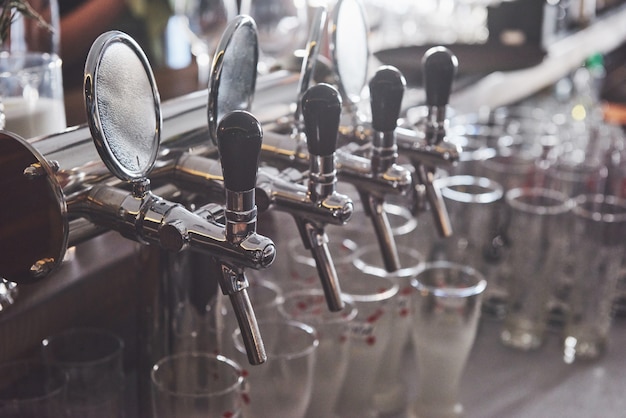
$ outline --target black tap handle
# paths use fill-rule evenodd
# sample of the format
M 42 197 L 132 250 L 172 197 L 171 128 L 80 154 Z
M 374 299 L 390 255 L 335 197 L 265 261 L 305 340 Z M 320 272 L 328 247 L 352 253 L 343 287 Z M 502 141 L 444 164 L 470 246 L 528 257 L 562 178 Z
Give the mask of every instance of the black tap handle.
M 426 104 L 430 106 L 444 106 L 448 104 L 451 92 L 452 84 L 454 78 L 458 67 L 458 61 L 455 55 L 448 49 L 441 46 L 433 47 L 426 51 L 422 60 L 423 74 L 423 82 L 426 93 Z
M 304 128 L 307 139 L 307 143 L 309 154 L 317 156 L 327 156 L 331 155 L 335 152 L 337 145 L 337 139 L 342 107 L 342 102 L 339 92 L 333 87 L 327 84 L 322 83 L 311 87 L 306 91 L 302 98 L 302 111 L 304 122 Z
M 392 66 L 382 66 L 377 71 L 369 83 L 371 109 L 372 117 L 372 127 L 379 132 L 389 132 L 395 130 L 400 113 L 402 100 L 406 85 L 405 79 L 401 72 L 396 68 Z
M 253 115 L 246 111 L 236 110 L 225 115 L 220 122 L 217 129 L 217 141 L 222 167 L 225 188 L 230 191 L 241 192 L 252 190 L 255 186 L 260 152 L 262 141 L 262 126 Z

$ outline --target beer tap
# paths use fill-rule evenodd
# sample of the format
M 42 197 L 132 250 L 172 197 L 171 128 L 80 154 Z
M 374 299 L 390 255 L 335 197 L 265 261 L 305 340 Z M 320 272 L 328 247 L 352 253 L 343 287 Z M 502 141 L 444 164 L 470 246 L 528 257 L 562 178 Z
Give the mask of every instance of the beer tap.
M 336 183 L 335 152 L 337 144 L 337 132 L 341 110 L 341 100 L 337 91 L 329 85 L 319 84 L 308 89 L 302 97 L 301 105 L 309 155 L 309 173 L 306 201 L 305 211 L 297 210 L 293 212 L 305 248 L 309 250 L 314 258 L 330 311 L 338 311 L 343 309 L 343 302 L 335 268 L 327 245 L 328 239 L 324 227 L 328 220 L 328 213 L 332 214 L 338 223 L 345 223 L 353 213 L 353 205 L 348 197 L 338 194 L 335 189 Z M 284 198 L 277 197 L 274 201 L 286 203 Z M 320 211 L 322 216 L 310 216 Z M 309 207 L 315 208 L 315 211 L 306 210 Z
M 337 141 L 337 128 L 341 111 L 341 100 L 337 91 L 329 85 L 321 84 L 309 88 L 302 96 L 303 125 L 307 139 L 306 144 L 309 158 L 308 181 L 306 185 L 298 184 L 298 180 L 304 182 L 305 178 L 300 171 L 289 168 L 277 174 L 264 167 L 260 168 L 258 186 L 259 202 L 266 201 L 265 206 L 273 205 L 276 209 L 290 213 L 296 222 L 304 247 L 310 251 L 315 262 L 330 311 L 339 311 L 344 307 L 336 271 L 327 245 L 328 239 L 325 229 L 326 224 L 343 225 L 349 220 L 353 212 L 353 203 L 349 197 L 336 192 L 335 152 Z
M 160 140 L 161 118 L 158 94 L 151 70 L 139 46 L 127 35 L 116 31 L 103 34 L 94 43 L 87 59 L 84 88 L 90 130 L 96 147 L 106 166 L 120 179 L 132 185 L 130 191 L 104 184 L 96 184 L 72 210 L 97 224 L 119 232 L 124 236 L 142 243 L 156 245 L 175 252 L 189 248 L 209 255 L 221 266 L 222 275 L 218 279 L 222 292 L 229 297 L 243 335 L 250 363 L 259 364 L 265 361 L 266 356 L 256 320 L 247 292 L 248 283 L 244 273 L 244 267 L 265 268 L 273 262 L 276 252 L 274 244 L 270 239 L 256 233 L 256 210 L 254 192 L 258 159 L 262 136 L 260 124 L 251 114 L 243 111 L 234 111 L 224 115 L 217 128 L 217 138 L 226 192 L 226 210 L 214 204 L 201 209 L 198 214 L 191 212 L 178 203 L 171 202 L 152 193 L 147 176 L 154 165 Z M 120 77 L 117 72 L 120 62 L 124 62 L 124 76 Z M 121 87 L 129 90 L 127 95 L 123 95 Z
M 232 246 L 252 249 L 259 248 L 259 244 L 268 239 L 256 234 L 257 207 L 255 201 L 255 187 L 262 136 L 261 124 L 249 113 L 244 111 L 233 111 L 225 116 L 218 125 L 217 136 L 226 194 L 225 223 L 226 241 Z M 237 318 L 250 363 L 257 364 L 265 361 L 265 355 L 251 304 L 246 293 L 241 293 L 248 285 L 242 265 L 225 260 L 220 262 L 222 270 L 220 285 L 224 294 L 229 296 Z M 258 254 L 263 258 L 276 253 L 273 246 L 263 248 L 264 253 Z
M 369 86 L 371 98 L 372 124 L 374 131 L 371 147 L 371 168 L 373 177 L 390 178 L 396 177 L 403 172 L 402 167 L 395 164 L 398 156 L 395 134 L 403 96 L 406 83 L 401 73 L 393 67 L 387 66 L 379 69 L 371 80 Z M 358 190 L 367 215 L 372 219 L 374 227 L 381 249 L 386 270 L 392 272 L 401 268 L 396 246 L 387 215 L 383 208 L 384 200 L 384 195 L 375 193 L 367 188 L 360 188 Z
M 433 184 L 437 162 L 443 162 L 448 163 L 456 148 L 443 141 L 446 134 L 446 109 L 450 96 L 452 83 L 458 66 L 456 58 L 446 47 L 433 47 L 426 52 L 422 60 L 423 72 L 423 82 L 426 93 L 426 101 L 428 112 L 425 128 L 425 136 L 426 148 L 421 148 L 427 152 L 412 153 L 410 158 L 415 170 L 415 174 L 419 183 L 415 186 L 417 196 L 425 196 L 428 200 L 438 233 L 443 237 L 449 237 L 452 233 L 452 227 L 441 192 Z M 432 155 L 439 155 L 446 158 L 432 159 Z M 426 162 L 423 155 L 427 155 Z M 456 154 L 458 160 L 458 150 Z

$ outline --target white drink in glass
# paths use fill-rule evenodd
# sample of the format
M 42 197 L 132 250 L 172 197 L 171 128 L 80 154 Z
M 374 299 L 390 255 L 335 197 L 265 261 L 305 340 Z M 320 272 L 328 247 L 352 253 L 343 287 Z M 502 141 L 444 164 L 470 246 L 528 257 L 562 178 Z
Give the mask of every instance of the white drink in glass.
M 66 120 L 64 104 L 62 100 L 41 97 L 30 100 L 19 97 L 8 97 L 2 99 L 6 119 L 5 124 L 5 130 L 15 133 L 27 139 L 37 136 L 60 132 L 66 128 Z

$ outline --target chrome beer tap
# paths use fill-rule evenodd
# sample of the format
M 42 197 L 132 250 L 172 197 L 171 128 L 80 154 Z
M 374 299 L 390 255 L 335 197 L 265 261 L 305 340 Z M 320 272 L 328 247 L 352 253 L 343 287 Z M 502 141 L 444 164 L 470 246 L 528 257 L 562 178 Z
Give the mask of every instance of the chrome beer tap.
M 381 142 L 373 162 L 368 156 L 356 155 L 351 148 L 337 148 L 335 154 L 338 180 L 352 184 L 360 194 L 366 213 L 372 221 L 381 249 L 387 270 L 394 271 L 400 268 L 399 259 L 387 217 L 383 207 L 384 196 L 388 194 L 406 194 L 412 187 L 411 172 L 405 168 L 395 164 L 395 154 L 387 149 L 388 134 Z M 342 58 L 337 70 L 338 88 L 346 102 L 344 107 L 351 120 L 356 113 L 358 99 L 366 77 L 368 56 L 364 12 L 360 3 L 353 0 L 339 0 L 333 11 L 333 19 L 336 24 L 332 25 L 333 38 L 332 51 L 336 61 Z M 263 157 L 280 164 L 305 166 L 313 160 L 308 142 L 310 133 L 308 127 L 302 131 L 299 127 L 296 113 L 295 134 L 288 136 L 266 131 L 264 138 Z M 316 50 L 309 48 L 309 55 L 305 57 L 301 79 L 311 72 L 304 71 L 307 62 L 316 62 Z M 313 31 L 311 35 L 319 38 L 320 34 Z M 398 115 L 392 116 L 394 126 Z M 304 149 L 305 140 L 307 145 L 309 149 Z M 318 134 L 313 130 L 312 135 Z
M 417 152 L 407 153 L 413 165 L 418 182 L 416 189 L 417 202 L 421 201 L 419 196 L 425 196 L 428 200 L 438 233 L 443 237 L 449 237 L 452 233 L 452 227 L 441 192 L 433 184 L 436 166 L 453 162 L 458 160 L 458 151 L 455 146 L 444 141 L 446 133 L 446 110 L 450 96 L 452 84 L 458 65 L 456 57 L 446 47 L 433 47 L 426 52 L 422 60 L 423 72 L 423 83 L 426 94 L 426 102 L 428 113 L 425 125 L 425 147 L 420 147 Z M 413 145 L 402 149 L 415 149 Z
M 243 267 L 266 268 L 273 262 L 276 252 L 274 244 L 270 239 L 256 233 L 256 209 L 254 195 L 254 187 L 261 140 L 261 126 L 253 116 L 243 111 L 230 112 L 223 117 L 216 130 L 226 193 L 226 209 L 212 204 L 194 214 L 179 204 L 152 194 L 147 176 L 154 165 L 160 140 L 161 118 L 158 94 L 151 70 L 139 46 L 128 36 L 120 32 L 108 32 L 97 39 L 89 53 L 86 66 L 84 89 L 90 130 L 99 154 L 107 167 L 121 180 L 131 183 L 131 191 L 103 184 L 95 185 L 73 209 L 74 213 L 82 215 L 96 224 L 119 232 L 124 236 L 142 243 L 157 245 L 167 250 L 177 252 L 188 248 L 212 256 L 221 267 L 222 275 L 218 279 L 222 292 L 230 298 L 246 347 L 250 363 L 259 364 L 265 361 L 266 356 L 256 320 L 247 292 L 248 284 Z M 125 65 L 123 77 L 116 71 L 122 61 Z M 124 95 L 122 88 L 130 90 Z
M 403 96 L 406 83 L 401 73 L 395 68 L 387 66 L 379 69 L 369 83 L 371 99 L 373 136 L 370 151 L 372 176 L 389 179 L 409 175 L 403 167 L 396 165 L 398 155 L 395 134 Z M 358 190 L 367 215 L 371 218 L 381 248 L 386 270 L 392 272 L 401 268 L 398 253 L 387 215 L 383 207 L 385 196 L 365 188 L 359 188 Z
M 270 176 L 265 176 L 265 183 L 259 184 L 260 189 L 265 190 L 268 198 L 278 209 L 291 213 L 295 220 L 304 245 L 311 253 L 315 261 L 329 309 L 333 311 L 339 311 L 344 307 L 336 271 L 327 245 L 328 239 L 324 227 L 329 223 L 340 225 L 348 221 L 353 212 L 353 204 L 349 198 L 336 192 L 335 188 L 336 182 L 335 153 L 337 142 L 337 131 L 341 110 L 341 100 L 337 91 L 329 85 L 319 84 L 308 89 L 302 97 L 301 105 L 309 157 L 308 183 L 304 190 L 293 183 L 272 180 Z

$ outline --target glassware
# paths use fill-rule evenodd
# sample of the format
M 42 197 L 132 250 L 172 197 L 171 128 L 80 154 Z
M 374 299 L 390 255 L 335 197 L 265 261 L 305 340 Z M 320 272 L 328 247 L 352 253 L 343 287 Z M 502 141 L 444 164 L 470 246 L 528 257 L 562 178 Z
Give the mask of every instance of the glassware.
M 35 360 L 19 360 L 0 365 L 0 416 L 7 418 L 56 418 L 64 416 L 64 406 L 67 381 L 67 375 L 58 367 L 52 367 Z
M 223 356 L 201 352 L 177 353 L 164 357 L 155 364 L 151 372 L 151 377 L 153 416 L 166 418 L 179 417 L 191 418 L 198 417 L 209 417 L 232 418 L 241 417 L 241 412 L 246 398 L 245 387 L 245 382 L 242 369 L 237 363 Z
M 348 369 L 336 408 L 337 415 L 343 418 L 362 418 L 377 417 L 374 399 L 376 379 L 383 361 L 386 350 L 392 334 L 395 306 L 393 297 L 398 293 L 399 287 L 392 279 L 365 273 L 354 266 L 348 274 L 339 277 L 343 293 L 353 301 L 358 311 L 356 318 L 350 323 L 350 330 L 349 337 L 351 341 Z
M 481 274 L 470 267 L 445 261 L 440 261 L 426 264 L 423 270 L 415 277 L 414 284 L 417 290 L 413 293 L 415 306 L 413 317 L 413 340 L 418 371 L 417 396 L 409 412 L 410 417 L 428 418 L 461 417 L 463 408 L 458 399 L 459 383 L 475 338 L 480 316 L 482 295 L 487 283 Z
M 567 214 L 572 206 L 572 201 L 564 194 L 554 190 L 538 188 L 515 188 L 505 193 L 506 211 L 506 223 L 503 228 L 507 244 L 507 254 L 504 261 L 511 275 L 506 279 L 508 290 L 508 300 L 503 328 L 501 334 L 501 340 L 505 345 L 523 350 L 535 349 L 542 344 L 547 324 L 549 295 L 553 280 L 561 275 L 566 266 L 567 234 Z
M 498 268 L 501 263 L 502 251 L 498 243 L 499 227 L 504 190 L 500 184 L 488 178 L 463 175 L 458 175 L 441 178 L 435 181 L 436 186 L 441 192 L 447 208 L 453 228 L 453 233 L 451 237 L 434 239 L 430 260 L 444 260 L 470 266 L 479 271 L 484 276 L 488 283 L 487 289 L 483 298 L 483 308 L 498 316 L 503 315 L 507 296 L 506 286 L 499 274 Z
M 260 53 L 258 69 L 261 74 L 268 73 L 279 59 L 291 56 L 296 50 L 304 47 L 307 33 L 307 9 L 305 0 L 243 0 L 241 6 L 241 13 L 249 15 L 255 20 L 258 30 Z
M 106 418 L 124 417 L 124 379 L 123 362 L 124 344 L 120 337 L 106 330 L 91 328 L 74 328 L 46 338 L 42 343 L 42 354 L 45 364 L 58 367 L 68 375 L 67 391 L 65 407 L 66 417 L 95 418 Z
M 192 37 L 191 47 L 198 67 L 198 87 L 207 89 L 209 78 L 211 62 L 215 51 L 223 33 L 227 25 L 238 13 L 238 9 L 237 0 L 184 0 L 184 14 L 188 20 L 188 24 Z
M 267 361 L 261 365 L 245 367 L 244 372 L 249 385 L 249 403 L 244 406 L 244 417 L 249 418 L 274 418 L 279 417 L 304 418 L 311 396 L 319 341 L 314 328 L 301 322 L 284 320 L 275 321 L 259 321 L 259 326 L 267 354 Z M 246 353 L 239 328 L 233 334 L 233 338 L 236 349 L 235 360 L 242 364 L 246 364 Z
M 391 328 L 391 334 L 384 354 L 380 362 L 373 395 L 375 408 L 381 414 L 389 414 L 399 412 L 406 407 L 407 398 L 406 383 L 403 378 L 403 362 L 411 337 L 413 306 L 412 296 L 413 290 L 412 281 L 416 274 L 423 268 L 424 258 L 420 252 L 404 245 L 398 248 L 398 253 L 401 269 L 391 273 L 386 271 L 378 245 L 369 244 L 357 251 L 354 262 L 355 267 L 367 274 L 390 279 L 398 285 L 398 293 L 391 299 L 395 309 L 390 310 L 393 317 Z
M 17 11 L 11 23 L 8 37 L 3 40 L 0 56 L 0 98 L 4 107 L 5 129 L 15 133 L 27 139 L 32 137 L 59 132 L 66 128 L 66 123 L 62 74 L 62 62 L 59 56 L 59 44 L 60 29 L 58 5 L 56 0 L 44 0 L 30 3 L 37 16 L 26 17 Z
M 347 372 L 350 343 L 348 336 L 350 324 L 357 314 L 357 310 L 354 304 L 348 299 L 344 298 L 345 308 L 338 312 L 329 312 L 323 291 L 316 289 L 305 289 L 288 292 L 279 308 L 281 313 L 285 318 L 306 323 L 314 327 L 318 333 L 319 342 L 311 400 L 307 409 L 306 418 L 333 417 L 336 403 Z
M 572 222 L 570 232 L 570 237 L 573 267 L 573 279 L 570 302 L 570 307 L 563 332 L 564 346 L 564 361 L 568 364 L 580 359 L 595 359 L 601 356 L 606 349 L 612 318 L 613 301 L 618 281 L 623 273 L 622 264 L 625 247 L 626 225 L 626 200 L 599 194 L 594 195 L 580 195 L 575 199 L 576 204 L 571 213 Z

